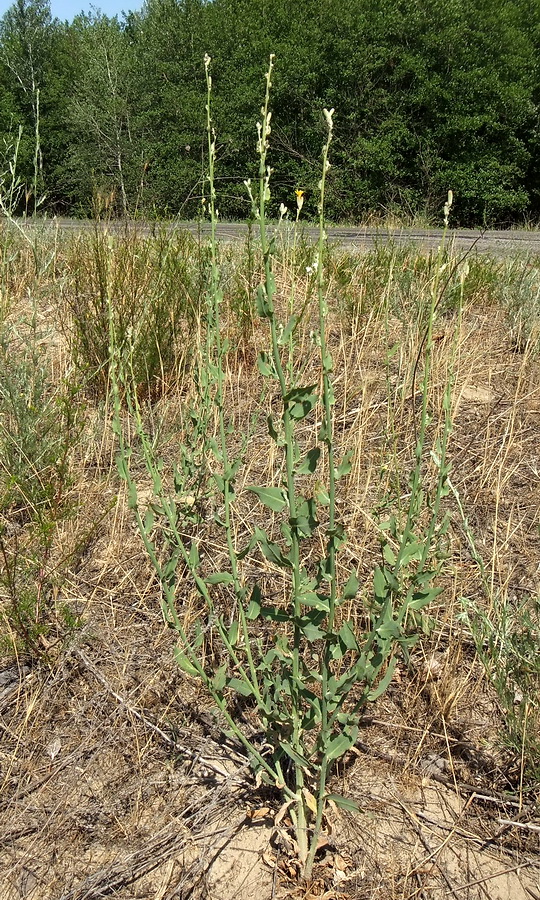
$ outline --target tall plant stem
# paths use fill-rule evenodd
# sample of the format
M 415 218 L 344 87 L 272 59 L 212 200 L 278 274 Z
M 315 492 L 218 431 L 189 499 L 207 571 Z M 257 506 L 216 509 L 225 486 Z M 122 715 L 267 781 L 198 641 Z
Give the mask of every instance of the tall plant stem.
M 258 142 L 259 162 L 259 201 L 258 216 L 262 251 L 264 263 L 264 289 L 266 305 L 266 316 L 269 321 L 273 360 L 283 402 L 282 419 L 285 445 L 286 489 L 289 514 L 291 547 L 289 556 L 292 570 L 291 598 L 294 615 L 292 658 L 291 713 L 292 735 L 292 747 L 300 750 L 301 728 L 301 698 L 299 693 L 300 677 L 300 656 L 301 634 L 299 623 L 301 612 L 300 587 L 300 540 L 297 524 L 297 506 L 294 467 L 295 463 L 295 446 L 294 427 L 287 398 L 288 384 L 282 361 L 274 311 L 275 281 L 272 269 L 272 244 L 268 239 L 266 223 L 266 203 L 270 196 L 270 185 L 271 169 L 267 164 L 267 153 L 271 129 L 269 103 L 274 57 L 271 53 L 266 79 L 265 101 L 262 110 L 262 122 L 258 124 L 259 138 Z M 294 820 L 301 864 L 305 864 L 308 852 L 307 813 L 302 790 L 304 786 L 304 773 L 300 764 L 295 764 L 295 779 L 297 798 L 296 809 L 291 811 Z
M 331 382 L 333 363 L 327 346 L 326 331 L 327 307 L 324 294 L 324 253 L 326 241 L 324 214 L 326 175 L 329 167 L 328 155 L 333 133 L 333 109 L 329 111 L 324 110 L 328 133 L 322 156 L 323 164 L 320 187 L 317 280 L 320 352 L 323 376 L 323 420 L 321 432 L 327 451 L 329 510 L 327 560 L 329 583 L 327 634 L 333 634 L 337 591 L 336 574 L 336 478 L 334 454 L 333 415 L 333 392 Z M 305 876 L 309 879 L 311 875 L 324 813 L 326 785 L 328 770 L 328 759 L 325 750 L 320 764 L 317 797 L 317 813 L 309 851 L 305 866 Z M 327 701 L 332 647 L 328 639 L 324 647 L 322 663 L 321 732 L 320 746 L 325 748 L 329 745 L 331 726 L 329 719 Z
M 428 421 L 428 399 L 431 376 L 433 349 L 433 327 L 438 298 L 439 283 L 446 236 L 447 224 L 445 219 L 445 227 L 437 258 L 437 267 L 434 281 L 430 296 L 427 327 L 424 340 L 425 346 L 424 371 L 422 382 L 422 399 L 419 428 L 415 448 L 415 465 L 411 479 L 410 500 L 400 549 L 394 568 L 394 573 L 397 578 L 402 565 L 402 558 L 407 550 L 407 545 L 413 534 L 413 526 L 416 519 L 422 471 L 422 464 Z
M 216 232 L 217 218 L 214 169 L 215 161 L 215 135 L 211 114 L 211 102 L 212 80 L 210 72 L 211 58 L 206 54 L 204 59 L 207 88 L 206 114 L 208 158 L 209 203 L 211 223 L 211 280 L 208 294 L 207 351 L 206 367 L 208 372 L 215 372 L 216 384 L 216 395 L 215 400 L 218 416 L 219 439 L 222 464 L 222 488 L 224 508 L 223 521 L 238 610 L 242 628 L 245 650 L 252 681 L 258 701 L 263 703 L 258 687 L 257 673 L 251 650 L 243 600 L 244 592 L 239 576 L 236 549 L 234 545 L 231 522 L 232 481 L 234 474 L 230 466 L 227 442 L 227 432 L 225 420 L 224 361 L 225 349 L 221 334 L 221 323 L 220 310 L 222 295 L 220 290 Z M 212 346 L 215 352 L 212 360 Z

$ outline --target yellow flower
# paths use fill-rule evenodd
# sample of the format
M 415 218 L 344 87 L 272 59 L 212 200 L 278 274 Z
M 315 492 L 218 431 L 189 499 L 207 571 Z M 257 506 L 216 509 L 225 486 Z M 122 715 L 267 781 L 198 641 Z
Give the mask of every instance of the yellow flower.
M 305 191 L 300 189 L 296 189 L 295 192 L 296 195 L 299 199 L 303 197 L 305 192 Z

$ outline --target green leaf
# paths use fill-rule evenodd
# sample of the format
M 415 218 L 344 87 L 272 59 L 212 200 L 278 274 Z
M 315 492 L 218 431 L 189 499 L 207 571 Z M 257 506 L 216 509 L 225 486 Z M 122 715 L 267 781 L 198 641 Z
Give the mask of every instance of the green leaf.
M 318 402 L 318 396 L 314 391 L 316 385 L 294 388 L 283 396 L 283 400 L 287 407 L 292 419 L 300 420 L 309 414 Z
M 283 489 L 272 487 L 249 486 L 245 489 L 256 494 L 261 503 L 275 512 L 280 512 L 287 507 L 287 502 Z
M 389 639 L 397 640 L 402 634 L 400 625 L 392 616 L 391 609 L 388 609 L 383 621 L 375 628 L 375 630 L 378 636 L 382 641 L 386 641 Z
M 224 472 L 224 477 L 230 482 L 232 482 L 236 476 L 243 463 L 242 457 L 239 457 L 230 464 Z M 234 493 L 234 491 L 231 492 Z
M 213 437 L 208 440 L 208 445 L 211 449 L 214 456 L 217 461 L 221 463 L 223 462 L 223 455 L 221 450 L 217 442 Z
M 317 464 L 321 454 L 321 451 L 319 447 L 315 447 L 308 451 L 306 457 L 296 470 L 296 473 L 300 475 L 314 473 L 316 470 Z
M 318 526 L 316 505 L 313 497 L 299 503 L 297 510 L 297 515 L 294 519 L 292 516 L 289 520 L 290 528 L 295 528 L 301 537 L 310 537 Z
M 430 603 L 442 592 L 443 588 L 441 587 L 435 587 L 428 590 L 414 592 L 411 600 L 407 602 L 407 609 L 410 610 L 418 611 Z
M 267 296 L 267 294 L 263 285 L 258 286 L 256 298 L 256 306 L 258 315 L 262 318 L 269 318 L 273 313 L 273 305 L 271 301 Z
M 136 509 L 138 504 L 137 491 L 136 485 L 133 481 L 128 486 L 128 509 L 132 510 Z
M 275 368 L 272 361 L 266 352 L 263 351 L 259 353 L 257 360 L 257 366 L 259 371 L 263 376 L 268 377 L 276 377 Z
M 422 555 L 423 545 L 421 542 L 412 542 L 406 546 L 400 555 L 400 561 L 402 565 L 405 565 L 412 560 L 420 560 Z
M 188 674 L 194 676 L 198 676 L 201 674 L 199 672 L 191 662 L 186 654 L 182 652 L 179 648 L 175 648 L 174 654 L 177 665 L 184 671 Z
M 257 538 L 261 551 L 265 557 L 267 559 L 281 569 L 291 568 L 292 564 L 290 559 L 282 553 L 281 549 L 278 544 L 270 541 L 267 537 L 265 532 L 261 529 L 256 529 Z
M 322 362 L 323 372 L 327 374 L 331 373 L 333 369 L 333 361 L 332 356 L 330 352 L 326 351 L 326 352 L 322 358 Z
M 352 466 L 351 461 L 354 454 L 354 450 L 349 450 L 345 455 L 341 463 L 338 467 L 336 471 L 336 479 L 338 480 L 346 475 L 350 473 Z
M 289 742 L 281 740 L 279 745 L 285 752 L 295 763 L 297 765 L 303 768 L 309 768 L 309 761 L 292 747 Z
M 325 632 L 320 627 L 324 622 L 326 618 L 326 612 L 314 609 L 301 617 L 298 621 L 300 629 L 309 642 L 314 642 L 325 638 Z
M 164 462 L 162 458 L 158 457 L 156 460 L 156 467 L 152 473 L 152 479 L 154 487 L 156 489 L 156 493 L 160 491 L 162 486 L 161 475 L 163 471 L 164 466 Z
M 292 531 L 290 526 L 288 522 L 282 521 L 280 525 L 280 530 L 287 545 L 287 547 L 291 548 L 293 543 L 292 538 Z
M 146 535 L 150 534 L 154 526 L 155 520 L 155 516 L 153 510 L 149 508 L 146 512 L 144 519 L 143 527 Z
M 229 584 L 234 582 L 234 578 L 231 573 L 222 572 L 220 573 L 214 573 L 204 579 L 207 584 L 212 585 L 225 584 Z
M 383 557 L 386 563 L 387 563 L 391 566 L 394 566 L 396 562 L 396 558 L 395 554 L 389 544 L 385 543 L 382 549 Z
M 330 504 L 330 498 L 327 489 L 322 485 L 317 485 L 315 492 L 315 498 L 320 505 L 327 506 Z
M 259 542 L 259 538 L 256 532 L 251 536 L 249 543 L 241 550 L 237 554 L 237 558 L 239 561 L 244 559 L 254 548 Z
M 389 519 L 384 521 L 379 524 L 379 529 L 383 531 L 388 530 L 394 535 L 396 531 L 396 521 L 394 516 L 391 516 Z
M 116 455 L 116 463 L 117 469 L 121 478 L 125 481 L 128 479 L 129 473 L 127 461 L 129 453 L 124 455 L 119 451 Z
M 204 642 L 205 636 L 205 632 L 201 626 L 200 622 L 196 620 L 194 627 L 195 633 L 195 637 L 192 643 L 192 648 L 195 650 L 200 648 Z
M 253 621 L 257 619 L 261 611 L 261 608 L 259 604 L 252 600 L 251 600 L 246 613 L 246 618 L 251 621 Z
M 374 593 L 377 600 L 382 604 L 386 599 L 390 592 L 383 570 L 378 565 L 375 569 L 373 579 Z
M 291 524 L 293 524 L 297 531 L 300 536 L 306 538 L 310 537 L 313 533 L 313 528 L 308 518 L 304 516 L 299 516 L 295 519 L 290 519 Z
M 291 336 L 296 326 L 298 319 L 296 315 L 292 315 L 278 340 L 278 346 L 284 346 L 288 343 Z
M 333 529 L 328 529 L 327 533 L 328 537 L 328 549 L 333 546 L 336 550 L 340 550 L 346 542 L 346 536 L 344 527 L 341 523 L 337 523 Z
M 372 702 L 379 698 L 387 689 L 392 679 L 397 663 L 397 659 L 393 656 L 389 662 L 386 672 L 384 676 L 373 690 L 368 693 L 368 701 Z
M 331 740 L 325 750 L 325 754 L 328 760 L 332 760 L 337 759 L 344 755 L 350 748 L 354 744 L 354 740 L 352 736 L 342 732 Z
M 358 592 L 359 588 L 359 581 L 355 570 L 353 570 L 350 575 L 348 580 L 343 590 L 342 595 L 343 600 L 351 599 L 355 598 Z
M 318 439 L 323 442 L 329 442 L 332 438 L 332 433 L 330 428 L 327 422 L 323 421 L 319 430 L 318 435 Z
M 299 599 L 302 604 L 322 611 L 329 612 L 329 603 L 328 598 L 323 595 L 320 595 L 313 592 L 306 592 L 299 595 Z
M 193 573 L 194 582 L 196 587 L 200 594 L 206 601 L 208 598 L 208 591 L 207 586 L 203 579 L 198 576 L 197 574 Z
M 325 798 L 326 801 L 330 801 L 334 803 L 339 807 L 350 812 L 360 812 L 361 810 L 357 802 L 349 798 L 344 797 L 340 795 L 334 794 L 328 794 Z
M 289 622 L 291 618 L 289 614 L 286 610 L 275 607 L 267 606 L 262 606 L 260 613 L 262 617 L 269 619 L 272 621 L 283 622 Z
M 226 682 L 226 664 L 223 664 L 217 671 L 214 676 L 212 680 L 212 688 L 217 692 L 221 692 L 225 686 Z
M 270 436 L 274 441 L 278 442 L 279 438 L 279 435 L 274 425 L 272 416 L 270 414 L 267 418 L 268 431 Z
M 339 640 L 345 649 L 353 651 L 358 651 L 358 643 L 350 622 L 345 621 L 338 633 Z
M 246 618 L 251 621 L 257 619 L 261 611 L 261 593 L 259 585 L 254 585 L 250 599 L 250 603 L 246 612 Z
M 231 689 L 243 696 L 248 697 L 254 695 L 254 691 L 252 686 L 244 681 L 235 677 L 227 679 L 226 684 L 227 688 Z
M 317 565 L 317 575 L 318 583 L 325 581 L 330 582 L 332 577 L 331 572 L 331 561 L 329 556 L 320 559 Z

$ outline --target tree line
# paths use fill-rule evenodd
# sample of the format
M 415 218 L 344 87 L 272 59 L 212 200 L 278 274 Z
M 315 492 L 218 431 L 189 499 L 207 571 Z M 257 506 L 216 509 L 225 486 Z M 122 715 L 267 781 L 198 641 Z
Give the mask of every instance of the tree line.
M 335 137 L 328 188 L 328 215 L 331 220 L 353 222 L 390 213 L 438 222 L 448 189 L 454 190 L 454 223 L 464 225 L 504 225 L 538 220 L 540 211 L 540 0 L 147 0 L 141 11 L 110 19 L 96 11 L 65 23 L 51 17 L 49 0 L 16 0 L 0 21 L 0 189 L 8 194 L 18 176 L 18 211 L 87 216 L 98 211 L 117 216 L 197 217 L 204 197 L 205 148 L 204 53 L 211 54 L 218 163 L 218 203 L 221 217 L 246 219 L 250 205 L 242 182 L 256 174 L 256 129 L 269 53 L 276 53 L 272 100 L 271 162 L 275 170 L 271 203 L 294 206 L 294 189 L 305 190 L 305 213 L 315 213 L 324 125 L 322 108 L 335 107 Z

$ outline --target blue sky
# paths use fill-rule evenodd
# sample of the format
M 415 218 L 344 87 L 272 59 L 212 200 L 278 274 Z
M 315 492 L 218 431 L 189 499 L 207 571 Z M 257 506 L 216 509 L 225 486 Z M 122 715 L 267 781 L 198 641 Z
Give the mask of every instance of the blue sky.
M 142 0 L 51 0 L 51 8 L 53 17 L 57 17 L 61 20 L 67 20 L 71 21 L 73 17 L 82 11 L 89 12 L 91 5 L 97 8 L 108 16 L 121 15 L 122 11 L 127 11 L 139 9 L 142 4 Z M 12 0 L 0 0 L 0 17 L 4 14 L 11 5 Z

